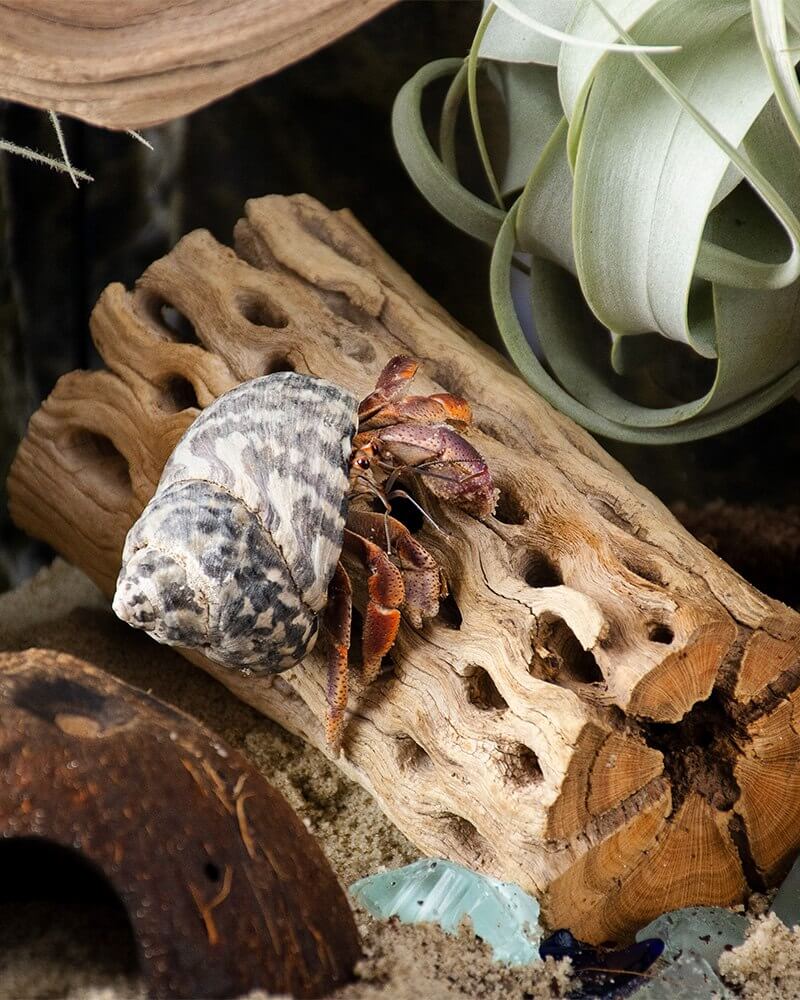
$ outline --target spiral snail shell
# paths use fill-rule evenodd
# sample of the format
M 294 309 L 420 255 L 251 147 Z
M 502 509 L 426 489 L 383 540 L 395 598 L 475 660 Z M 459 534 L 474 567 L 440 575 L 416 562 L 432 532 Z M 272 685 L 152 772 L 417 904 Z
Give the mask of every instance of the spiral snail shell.
M 347 503 L 348 463 L 357 423 L 357 400 L 350 393 L 329 381 L 289 372 L 253 379 L 224 394 L 202 412 L 184 434 L 165 467 L 155 493 L 127 535 L 113 605 L 115 613 L 126 622 L 149 632 L 158 642 L 199 649 L 208 658 L 225 665 L 269 673 L 287 669 L 312 649 L 317 637 L 319 615 L 342 548 Z

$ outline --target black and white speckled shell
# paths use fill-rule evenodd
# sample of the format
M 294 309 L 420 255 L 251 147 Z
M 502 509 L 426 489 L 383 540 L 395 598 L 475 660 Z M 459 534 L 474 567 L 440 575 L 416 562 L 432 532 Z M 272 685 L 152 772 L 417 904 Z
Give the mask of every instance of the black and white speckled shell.
M 346 511 L 349 456 L 357 422 L 357 401 L 349 392 L 329 382 L 293 373 L 279 373 L 244 383 L 222 396 L 202 412 L 181 439 L 166 465 L 155 494 L 127 535 L 113 606 L 120 619 L 147 631 L 160 642 L 199 649 L 209 658 L 225 665 L 262 672 L 278 672 L 291 666 L 313 648 L 328 587 L 341 552 Z

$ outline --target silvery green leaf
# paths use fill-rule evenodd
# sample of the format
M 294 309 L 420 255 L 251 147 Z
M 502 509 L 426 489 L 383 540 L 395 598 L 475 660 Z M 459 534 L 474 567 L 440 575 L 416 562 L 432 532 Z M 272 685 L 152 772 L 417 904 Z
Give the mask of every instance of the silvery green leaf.
M 800 100 L 794 66 L 800 58 L 800 0 L 577 0 L 573 18 L 562 26 L 557 69 L 560 110 L 555 102 L 549 68 L 497 62 L 492 77 L 501 79 L 511 136 L 501 187 L 505 193 L 517 189 L 528 172 L 522 196 L 506 218 L 461 187 L 450 155 L 446 198 L 438 202 L 456 224 L 488 237 L 500 227 L 490 271 L 493 302 L 500 332 L 520 372 L 548 400 L 595 433 L 634 442 L 684 441 L 718 432 L 748 420 L 795 392 L 800 381 Z M 624 397 L 615 372 L 635 372 L 655 387 L 675 342 L 712 361 L 713 375 L 696 398 L 664 399 L 645 405 Z M 519 324 L 509 289 L 510 268 L 519 248 L 530 253 L 531 306 L 545 364 L 532 351 Z M 541 6 L 526 0 L 527 14 L 520 17 L 521 0 L 501 0 L 494 19 L 511 35 L 506 16 L 526 24 L 543 15 Z M 474 52 L 471 60 L 473 121 L 477 121 Z M 593 48 L 575 42 L 575 36 L 593 40 Z M 484 163 L 496 164 L 484 146 Z M 630 46 L 622 55 L 608 47 Z M 430 176 L 420 186 L 432 192 Z
M 752 0 L 752 17 L 757 40 L 774 87 L 784 117 L 796 141 L 800 144 L 800 93 L 795 66 L 796 55 L 790 48 L 783 0 Z M 797 16 L 796 4 L 790 4 L 794 9 L 788 13 Z
M 655 331 L 709 353 L 709 344 L 694 337 L 688 309 L 688 291 L 694 274 L 706 219 L 730 160 L 772 94 L 772 85 L 755 41 L 747 2 L 729 2 L 722 11 L 716 0 L 694 0 L 678 24 L 674 4 L 656 6 L 639 23 L 639 34 L 652 38 L 680 37 L 683 50 L 659 60 L 673 85 L 728 143 L 728 148 L 654 79 L 646 77 L 638 61 L 607 55 L 596 69 L 582 123 L 575 175 L 573 230 L 578 274 L 588 303 L 600 321 L 619 334 Z M 794 257 L 800 222 L 775 191 L 750 168 L 749 180 L 760 188 L 795 239 Z M 765 265 L 763 283 L 783 285 L 797 277 L 797 262 L 784 271 L 779 264 Z M 709 268 L 724 266 L 735 252 L 709 248 Z M 741 267 L 747 268 L 747 249 L 744 245 L 739 253 Z M 748 280 L 758 281 L 758 265 L 748 270 Z M 725 280 L 736 280 L 731 270 Z
M 569 120 L 583 103 L 598 63 L 602 61 L 605 54 L 602 49 L 563 45 L 559 54 L 558 67 L 559 91 L 564 112 Z M 579 0 L 574 17 L 570 25 L 570 31 L 583 36 L 592 37 L 608 45 L 619 40 L 619 34 L 610 21 L 592 0 Z M 609 0 L 603 7 L 622 26 L 629 31 L 634 29 L 640 18 L 658 5 L 662 0 Z
M 672 45 L 639 45 L 633 41 L 619 42 L 601 40 L 592 35 L 585 35 L 552 27 L 547 20 L 528 13 L 518 0 L 495 0 L 487 7 L 487 11 L 494 7 L 505 13 L 522 25 L 531 29 L 549 39 L 572 46 L 595 51 L 616 51 L 628 56 L 637 52 L 649 52 L 658 53 L 676 50 Z
M 556 72 L 552 67 L 533 64 L 506 63 L 498 66 L 505 104 L 508 110 L 509 148 L 501 180 L 502 190 L 506 193 L 523 188 L 563 115 L 558 95 Z
M 483 40 L 479 53 L 481 57 L 512 63 L 535 63 L 554 66 L 558 60 L 561 43 L 556 39 L 547 37 L 537 30 L 502 10 L 498 10 Z M 533 20 L 543 23 L 556 30 L 565 32 L 576 10 L 578 0 L 516 0 L 518 8 Z M 484 11 L 490 6 L 491 0 L 484 0 Z

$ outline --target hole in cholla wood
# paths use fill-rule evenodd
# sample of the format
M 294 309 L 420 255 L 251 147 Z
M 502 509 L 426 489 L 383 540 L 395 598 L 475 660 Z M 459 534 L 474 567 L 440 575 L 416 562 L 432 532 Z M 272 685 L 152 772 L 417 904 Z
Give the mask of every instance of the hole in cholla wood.
M 95 488 L 102 490 L 110 488 L 128 493 L 132 491 L 128 462 L 108 436 L 90 430 L 77 428 L 72 430 L 60 447 L 64 452 L 68 452 L 76 467 L 80 469 L 83 475 L 90 477 Z
M 163 385 L 161 390 L 160 407 L 166 411 L 174 413 L 193 408 L 199 409 L 200 406 L 195 388 L 189 379 L 181 375 L 173 375 L 168 378 Z
M 506 747 L 499 747 L 499 761 L 504 777 L 511 783 L 520 787 L 539 782 L 544 777 L 538 757 L 532 749 L 523 743 L 516 743 Z
M 532 657 L 529 670 L 533 675 L 549 682 L 557 682 L 566 686 L 603 684 L 604 677 L 592 652 L 583 648 L 574 633 L 562 618 L 549 612 L 542 612 L 532 633 Z
M 467 697 L 470 703 L 483 711 L 505 711 L 509 706 L 499 691 L 490 674 L 483 668 L 474 664 L 465 675 Z
M 451 591 L 440 600 L 438 620 L 447 628 L 454 630 L 460 630 L 463 621 L 463 617 L 455 597 Z
M 654 622 L 649 625 L 648 630 L 648 636 L 651 642 L 666 645 L 670 645 L 674 639 L 674 631 L 670 626 L 664 623 Z
M 289 318 L 284 311 L 262 293 L 259 294 L 242 294 L 236 299 L 236 304 L 242 316 L 252 325 L 274 329 L 285 329 L 289 323 Z
M 157 334 L 163 339 L 176 343 L 202 345 L 192 321 L 168 300 L 148 290 L 139 290 L 134 297 L 134 301 L 138 306 L 141 313 L 146 317 Z
M 535 588 L 547 588 L 561 585 L 563 581 L 561 571 L 555 562 L 546 552 L 536 549 L 528 549 L 524 555 L 522 569 L 523 578 L 528 586 Z
M 489 844 L 476 828 L 474 824 L 462 816 L 449 812 L 442 812 L 439 818 L 444 828 L 445 836 L 449 839 L 453 839 L 466 854 L 477 859 L 482 863 L 489 863 L 494 853 Z
M 416 741 L 408 735 L 399 735 L 397 739 L 397 750 L 398 764 L 403 771 L 426 771 L 432 769 L 433 763 L 427 751 Z
M 494 517 L 503 524 L 512 525 L 523 525 L 527 522 L 529 515 L 522 500 L 510 484 L 500 484 L 499 489 L 499 497 Z
M 293 361 L 284 354 L 278 354 L 270 357 L 265 364 L 263 374 L 268 375 L 280 372 L 293 372 L 297 370 L 296 366 Z

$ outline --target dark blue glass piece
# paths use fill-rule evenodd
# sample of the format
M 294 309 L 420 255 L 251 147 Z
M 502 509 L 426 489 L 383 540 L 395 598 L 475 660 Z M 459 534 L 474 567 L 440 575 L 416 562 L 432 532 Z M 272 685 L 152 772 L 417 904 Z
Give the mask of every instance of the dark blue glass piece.
M 542 958 L 551 957 L 555 959 L 569 958 L 582 984 L 567 995 L 574 1000 L 615 1000 L 630 995 L 644 980 L 641 974 L 647 971 L 664 950 L 664 942 L 655 938 L 642 941 L 620 950 L 609 950 L 597 948 L 579 941 L 568 930 L 558 930 L 542 941 L 539 950 Z

